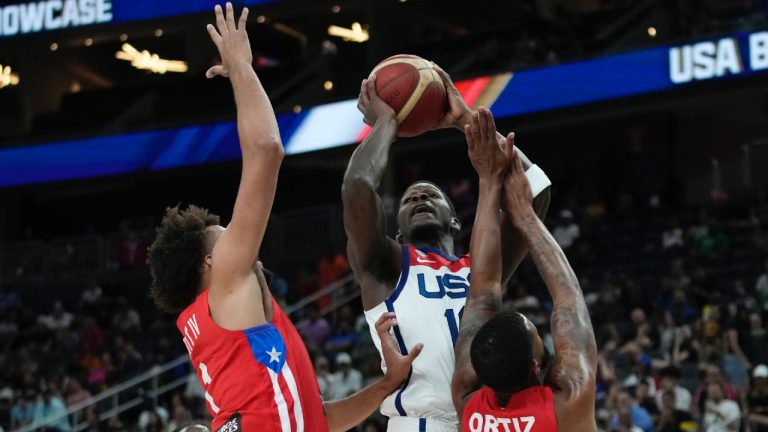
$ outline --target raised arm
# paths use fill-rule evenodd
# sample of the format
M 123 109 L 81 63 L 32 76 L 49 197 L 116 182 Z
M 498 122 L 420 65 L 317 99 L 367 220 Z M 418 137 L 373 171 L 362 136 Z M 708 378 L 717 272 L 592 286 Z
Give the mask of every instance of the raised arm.
M 358 107 L 364 114 L 366 123 L 373 126 L 372 132 L 354 151 L 346 171 L 342 187 L 342 195 L 345 231 L 348 237 L 348 254 L 351 266 L 362 288 L 362 299 L 364 308 L 369 309 L 377 305 L 388 296 L 387 286 L 393 287 L 399 275 L 401 263 L 401 250 L 398 244 L 386 235 L 386 212 L 377 190 L 388 163 L 390 149 L 397 136 L 397 124 L 394 110 L 377 96 L 375 88 L 375 74 L 362 83 Z
M 219 74 L 229 78 L 233 88 L 237 109 L 237 124 L 242 154 L 242 173 L 231 221 L 227 228 L 221 235 L 212 252 L 212 280 L 209 295 L 212 316 L 218 324 L 226 328 L 235 329 L 246 328 L 266 322 L 262 295 L 257 276 L 253 270 L 264 234 L 274 199 L 279 169 L 284 155 L 276 120 L 269 100 L 252 66 L 252 53 L 245 25 L 249 10 L 244 9 L 236 26 L 232 3 L 227 3 L 225 16 L 220 6 L 216 6 L 216 28 L 209 24 L 208 31 L 222 58 L 222 65 L 214 66 L 206 74 L 209 79 Z
M 502 286 L 506 285 L 514 272 L 528 252 L 528 249 L 506 215 L 498 214 L 501 221 L 502 249 Z M 450 108 L 436 128 L 455 128 L 462 131 L 472 120 L 474 114 L 462 98 L 447 72 L 432 62 L 434 68 L 441 77 L 445 85 Z M 544 187 L 549 181 L 541 170 L 536 167 L 529 173 L 536 183 L 541 184 L 543 189 L 536 194 L 533 201 L 533 207 L 537 215 L 543 219 L 548 211 L 551 195 L 549 186 Z M 514 150 L 520 157 L 523 167 L 526 172 L 534 165 L 529 159 L 518 147 Z M 498 142 L 508 139 L 494 129 Z
M 465 130 L 470 160 L 479 177 L 479 195 L 476 214 L 470 242 L 471 270 L 471 283 L 461 322 L 460 329 L 455 348 L 455 367 L 452 382 L 452 395 L 454 404 L 460 419 L 467 401 L 480 386 L 479 381 L 471 364 L 470 353 L 471 342 L 479 329 L 501 309 L 501 281 L 502 277 L 501 234 L 499 215 L 503 175 L 508 163 L 500 145 L 508 152 L 513 151 L 512 142 L 505 139 L 501 141 L 497 140 L 493 118 L 487 109 L 481 108 L 471 119 Z
M 382 343 L 382 353 L 387 367 L 385 376 L 357 392 L 341 400 L 324 402 L 324 407 L 331 432 L 340 432 L 349 430 L 361 423 L 377 409 L 386 397 L 398 388 L 409 375 L 411 370 L 411 364 L 423 349 L 423 344 L 419 343 L 409 350 L 409 354 L 405 356 L 401 355 L 390 329 L 397 324 L 395 313 L 388 312 L 381 315 L 375 324 L 376 330 Z
M 565 255 L 533 210 L 531 191 L 520 160 L 515 158 L 513 167 L 505 180 L 504 191 L 504 206 L 514 225 L 520 232 L 529 248 L 534 262 L 552 297 L 554 305 L 551 320 L 551 329 L 555 350 L 554 361 L 548 377 L 549 384 L 553 386 L 559 399 L 568 407 L 567 412 L 577 414 L 577 418 L 593 418 L 587 414 L 594 411 L 595 382 L 597 363 L 597 351 L 595 338 L 587 308 L 578 280 L 567 260 Z

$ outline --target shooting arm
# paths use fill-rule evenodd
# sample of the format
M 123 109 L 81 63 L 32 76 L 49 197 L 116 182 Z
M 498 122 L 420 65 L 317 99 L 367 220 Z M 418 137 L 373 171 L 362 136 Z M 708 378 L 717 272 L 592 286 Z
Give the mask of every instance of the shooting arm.
M 379 280 L 395 279 L 397 274 L 392 257 L 400 251 L 399 245 L 386 235 L 386 218 L 385 209 L 377 190 L 388 163 L 390 149 L 397 136 L 397 124 L 393 112 L 381 116 L 376 120 L 371 133 L 357 148 L 352 156 L 345 174 L 342 189 L 342 197 L 344 213 L 344 225 L 349 240 L 348 247 L 350 262 L 359 279 L 368 274 Z M 363 305 L 375 305 L 381 293 L 368 293 L 365 287 L 371 285 L 360 282 L 363 289 Z

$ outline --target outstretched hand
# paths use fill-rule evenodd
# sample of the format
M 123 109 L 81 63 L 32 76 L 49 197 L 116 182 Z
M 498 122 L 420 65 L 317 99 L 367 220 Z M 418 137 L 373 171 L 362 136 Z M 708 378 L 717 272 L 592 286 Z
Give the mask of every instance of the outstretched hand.
M 370 126 L 374 126 L 376 122 L 379 118 L 388 117 L 395 118 L 395 111 L 385 102 L 379 97 L 376 91 L 376 75 L 372 74 L 368 79 L 364 79 L 361 85 L 361 89 L 358 104 L 358 109 L 364 114 L 364 122 Z
M 482 107 L 476 112 L 471 115 L 469 123 L 463 127 L 468 146 L 468 152 L 471 163 L 481 179 L 501 179 L 510 162 L 505 154 L 505 152 L 509 146 L 510 150 L 514 143 L 514 133 L 510 133 L 509 138 L 498 139 L 494 120 L 492 114 L 487 108 Z
M 423 344 L 419 343 L 410 349 L 407 355 L 401 354 L 394 337 L 390 332 L 391 328 L 397 325 L 397 321 L 394 313 L 390 312 L 386 312 L 379 317 L 375 324 L 375 327 L 381 343 L 381 348 L 386 366 L 386 370 L 385 379 L 389 381 L 395 387 L 401 384 L 408 377 L 413 362 L 423 349 Z
M 523 218 L 533 212 L 533 208 L 532 204 L 533 200 L 532 192 L 518 151 L 514 150 L 511 153 L 511 162 L 504 181 L 504 190 L 502 198 L 504 209 L 512 220 L 513 224 L 523 220 Z
M 461 129 L 463 125 L 461 120 L 465 120 L 472 112 L 465 102 L 449 76 L 443 69 L 433 62 L 431 62 L 433 68 L 441 78 L 444 84 L 448 100 L 449 109 L 433 129 L 434 130 L 453 127 Z
M 248 15 L 248 9 L 244 8 L 236 25 L 232 3 L 226 2 L 226 16 L 219 5 L 215 5 L 216 25 L 208 24 L 207 29 L 210 36 L 217 48 L 223 63 L 210 68 L 206 73 L 206 78 L 212 78 L 218 75 L 229 77 L 232 70 L 244 66 L 251 67 L 253 59 L 251 48 L 245 26 Z

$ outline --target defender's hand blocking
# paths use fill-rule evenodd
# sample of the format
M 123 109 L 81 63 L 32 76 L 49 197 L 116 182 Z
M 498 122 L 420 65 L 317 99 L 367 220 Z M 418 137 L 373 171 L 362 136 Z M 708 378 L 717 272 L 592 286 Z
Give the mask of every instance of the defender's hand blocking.
M 449 110 L 432 130 L 455 127 L 461 129 L 462 123 L 466 123 L 466 118 L 472 114 L 471 110 L 466 104 L 448 74 L 434 62 L 431 62 L 434 69 L 443 80 L 445 87 L 449 105 Z
M 394 337 L 390 332 L 391 328 L 398 324 L 394 313 L 390 312 L 386 312 L 379 317 L 375 324 L 376 329 L 382 345 L 381 349 L 387 369 L 385 379 L 389 380 L 394 386 L 399 386 L 408 376 L 413 362 L 423 349 L 423 344 L 419 343 L 410 349 L 408 354 L 404 356 L 401 354 Z
M 380 118 L 388 117 L 395 118 L 395 112 L 390 106 L 379 97 L 376 91 L 376 75 L 372 74 L 369 78 L 362 81 L 360 94 L 358 102 L 358 109 L 364 114 L 364 122 L 370 126 L 374 126 L 377 120 Z
M 212 78 L 218 75 L 229 77 L 230 72 L 236 68 L 245 66 L 251 67 L 253 59 L 250 44 L 245 26 L 248 15 L 248 9 L 244 8 L 236 26 L 232 3 L 226 2 L 226 17 L 220 5 L 215 5 L 216 27 L 211 24 L 206 25 L 211 38 L 218 50 L 222 61 L 222 65 L 213 66 L 206 73 L 206 78 Z
M 470 122 L 464 128 L 470 161 L 481 179 L 490 179 L 501 178 L 510 163 L 504 152 L 513 145 L 514 133 L 510 133 L 510 138 L 498 139 L 496 133 L 496 126 L 492 115 L 487 108 L 481 107 L 477 112 L 471 115 Z
M 512 220 L 516 226 L 523 218 L 532 214 L 536 217 L 532 206 L 533 198 L 529 182 L 526 176 L 520 157 L 519 152 L 512 150 L 511 163 L 504 182 L 504 192 L 502 197 L 505 210 Z

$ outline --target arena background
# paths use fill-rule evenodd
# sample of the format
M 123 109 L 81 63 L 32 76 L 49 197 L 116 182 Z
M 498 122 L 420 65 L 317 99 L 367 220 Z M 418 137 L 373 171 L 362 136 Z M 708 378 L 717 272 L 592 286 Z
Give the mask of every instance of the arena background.
M 666 416 L 654 396 L 678 380 L 691 394 L 689 431 L 700 423 L 707 382 L 720 382 L 742 410 L 741 430 L 764 431 L 759 415 L 768 415 L 768 367 L 768 334 L 765 323 L 768 298 L 768 2 L 761 0 L 542 0 L 483 2 L 250 0 L 234 3 L 251 9 L 249 29 L 257 71 L 276 109 L 287 152 L 262 257 L 272 272 L 271 287 L 305 335 L 326 398 L 343 397 L 378 374 L 378 357 L 361 314 L 358 291 L 346 268 L 339 188 L 349 155 L 367 132 L 355 107 L 360 82 L 377 62 L 392 54 L 411 53 L 433 60 L 449 72 L 469 103 L 491 107 L 501 132 L 516 131 L 518 145 L 553 179 L 553 199 L 547 222 L 574 266 L 590 306 L 600 349 L 598 422 L 603 430 L 631 430 L 625 420 L 645 431 L 664 430 Z M 26 2 L 1 0 L 0 11 L 0 428 L 5 431 L 54 430 L 165 431 L 207 416 L 199 387 L 191 376 L 173 318 L 156 312 L 147 294 L 146 248 L 165 206 L 193 202 L 229 216 L 240 172 L 231 87 L 225 79 L 205 80 L 204 71 L 219 60 L 203 26 L 212 21 L 212 1 L 115 0 Z M 444 187 L 457 205 L 465 228 L 458 248 L 466 250 L 474 212 L 476 182 L 461 133 L 450 130 L 398 141 L 382 190 L 390 212 L 407 183 L 426 177 Z M 522 309 L 547 334 L 548 296 L 531 263 L 526 261 L 508 287 L 505 301 Z M 151 73 L 115 57 L 125 44 L 187 65 L 187 72 Z M 351 40 L 328 34 L 330 25 L 346 28 Z M 359 430 L 383 431 L 376 416 Z M 336 364 L 342 352 L 352 355 L 352 366 Z

